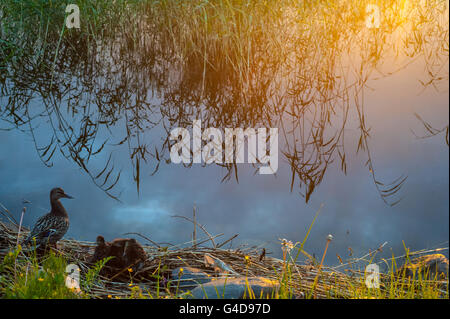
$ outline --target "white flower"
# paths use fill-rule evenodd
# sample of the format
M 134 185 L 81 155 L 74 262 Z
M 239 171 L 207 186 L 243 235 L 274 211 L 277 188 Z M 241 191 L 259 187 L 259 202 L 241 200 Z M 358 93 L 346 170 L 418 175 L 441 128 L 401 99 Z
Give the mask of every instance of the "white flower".
M 292 241 L 288 241 L 287 239 L 280 239 L 282 246 L 282 250 L 286 250 L 289 254 L 290 252 L 294 247 L 294 243 L 293 245 Z

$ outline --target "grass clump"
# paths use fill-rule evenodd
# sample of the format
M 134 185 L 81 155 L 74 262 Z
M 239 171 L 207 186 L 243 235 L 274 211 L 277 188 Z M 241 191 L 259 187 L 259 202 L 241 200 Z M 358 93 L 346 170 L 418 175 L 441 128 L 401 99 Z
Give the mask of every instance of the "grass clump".
M 23 299 L 68 299 L 81 298 L 84 296 L 75 289 L 69 289 L 65 283 L 67 274 L 66 273 L 67 262 L 65 258 L 57 255 L 52 252 L 48 254 L 39 262 L 35 255 L 30 258 L 18 258 L 21 251 L 21 246 L 15 250 L 11 251 L 4 257 L 0 267 L 0 275 L 1 280 L 0 284 L 1 294 L 4 298 Z
M 74 299 L 87 298 L 91 297 L 92 287 L 98 282 L 100 272 L 104 266 L 111 257 L 106 258 L 97 262 L 81 274 L 79 274 L 78 283 L 75 287 L 68 282 L 69 278 L 69 271 L 75 268 L 79 271 L 81 270 L 74 264 L 69 263 L 66 257 L 59 252 L 51 250 L 45 253 L 45 255 L 38 257 L 34 251 L 23 252 L 22 248 L 19 244 L 16 249 L 12 249 L 4 255 L 3 259 L 0 265 L 0 296 L 9 299 Z

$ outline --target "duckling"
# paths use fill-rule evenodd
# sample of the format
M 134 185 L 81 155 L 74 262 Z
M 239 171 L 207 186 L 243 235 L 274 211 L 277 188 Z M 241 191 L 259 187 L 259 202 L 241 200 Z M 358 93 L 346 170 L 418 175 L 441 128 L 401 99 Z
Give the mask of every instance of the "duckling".
M 107 257 L 110 248 L 110 244 L 106 242 L 103 236 L 99 235 L 100 236 L 97 236 L 96 242 L 97 246 L 96 247 L 93 255 L 90 260 L 90 262 L 94 263 L 98 261 Z
M 117 238 L 110 242 L 105 242 L 104 237 L 99 235 L 96 240 L 97 244 L 94 254 L 91 259 L 91 262 L 94 263 L 98 261 L 107 257 L 115 257 L 106 264 L 111 267 L 117 268 L 121 268 L 128 267 L 137 263 L 138 262 L 142 262 L 146 260 L 147 256 L 144 250 L 140 244 L 134 239 L 126 238 Z
M 126 241 L 123 255 L 126 266 L 133 265 L 139 262 L 137 268 L 141 268 L 141 263 L 145 261 L 147 259 L 147 255 L 144 250 L 142 246 L 134 239 L 133 238 Z
M 74 198 L 65 193 L 60 187 L 51 189 L 50 195 L 51 211 L 47 214 L 39 218 L 28 236 L 23 243 L 25 245 L 32 243 L 34 237 L 36 242 L 36 248 L 41 248 L 47 245 L 55 245 L 66 233 L 69 227 L 69 217 L 66 210 L 58 199 L 65 198 L 73 199 Z
M 91 263 L 94 263 L 98 261 L 107 257 L 115 257 L 109 261 L 105 264 L 114 268 L 121 268 L 125 267 L 123 259 L 125 243 L 127 239 L 119 238 L 115 239 L 111 242 L 106 242 L 103 236 L 99 235 L 96 240 L 97 245 L 95 249 L 94 254 L 91 259 Z

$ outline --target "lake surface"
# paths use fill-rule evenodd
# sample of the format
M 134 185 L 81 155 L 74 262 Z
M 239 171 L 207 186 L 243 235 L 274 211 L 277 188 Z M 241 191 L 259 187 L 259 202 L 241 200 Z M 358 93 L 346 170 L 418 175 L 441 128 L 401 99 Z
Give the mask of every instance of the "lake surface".
M 21 67 L 11 66 L 10 74 L 16 75 L 5 82 L 1 100 L 2 111 L 11 110 L 11 105 L 27 103 L 27 116 L 33 119 L 31 126 L 13 125 L 14 117 L 3 111 L 4 130 L 0 131 L 0 202 L 19 220 L 24 198 L 30 202 L 23 224 L 30 226 L 49 209 L 48 195 L 51 188 L 59 186 L 76 199 L 63 201 L 72 221 L 66 237 L 92 241 L 100 234 L 109 240 L 129 232 L 140 233 L 159 243 L 187 245 L 192 238 L 193 225 L 173 215 L 191 216 L 195 204 L 197 220 L 212 234 L 225 234 L 215 240 L 219 243 L 239 233 L 239 237 L 223 247 L 254 246 L 267 249 L 271 256 L 281 257 L 280 239 L 285 238 L 294 242 L 302 241 L 317 211 L 321 209 L 304 249 L 317 257 L 322 255 L 328 233 L 334 236 L 325 262 L 330 265 L 338 265 L 338 257 L 361 256 L 387 242 L 378 258 L 404 254 L 403 242 L 412 250 L 448 247 L 449 229 L 449 150 L 446 138 L 449 114 L 448 49 L 448 22 L 446 38 L 442 38 L 444 50 L 430 50 L 438 56 L 434 59 L 423 59 L 424 53 L 410 57 L 396 51 L 401 45 L 388 46 L 379 60 L 363 62 L 372 50 L 363 45 L 351 52 L 338 52 L 343 56 L 334 62 L 343 64 L 328 75 L 322 57 L 311 57 L 311 79 L 301 80 L 304 65 L 288 54 L 286 65 L 273 75 L 275 89 L 260 84 L 248 86 L 249 105 L 234 105 L 235 97 L 234 84 L 223 90 L 216 87 L 222 80 L 211 70 L 209 82 L 202 87 L 202 76 L 167 66 L 159 79 L 146 75 L 135 65 L 118 64 L 114 57 L 92 56 L 102 63 L 96 64 L 82 59 L 76 63 L 90 70 L 69 67 L 61 61 L 58 77 L 13 72 Z M 250 164 L 237 164 L 238 182 L 234 176 L 234 167 L 195 164 L 189 168 L 168 161 L 167 129 L 182 125 L 190 130 L 193 119 L 202 119 L 204 127 L 268 127 L 269 122 L 279 129 L 279 166 L 276 175 L 259 175 Z M 293 162 L 283 152 L 293 155 L 294 144 L 303 156 L 296 164 L 297 171 L 291 188 Z M 364 141 L 366 149 L 358 149 L 363 124 L 368 133 Z M 89 157 L 89 175 L 76 159 Z M 432 126 L 436 136 L 421 138 L 431 134 L 417 116 Z M 304 105 L 308 90 L 314 91 L 313 102 Z M 30 102 L 23 92 L 33 86 Z M 337 133 L 346 136 L 326 144 Z M 300 93 L 292 93 L 300 83 L 305 86 Z M 111 120 L 122 105 L 127 110 Z M 322 55 L 325 60 L 335 54 L 328 51 Z M 333 155 L 328 158 L 328 148 L 334 145 Z M 99 54 L 109 54 L 107 49 L 98 48 Z M 282 129 L 295 132 L 281 135 Z M 230 120 L 230 114 L 236 114 L 237 120 Z M 365 67 L 361 74 L 357 72 L 360 65 Z M 298 112 L 293 123 L 292 110 Z M 230 179 L 220 182 L 230 172 Z M 104 120 L 110 124 L 96 126 Z M 140 60 L 147 52 L 138 53 Z M 360 83 L 367 73 L 365 85 Z M 324 67 L 324 73 L 315 67 Z M 281 113 L 274 109 L 284 107 Z M 345 170 L 342 158 L 345 153 Z

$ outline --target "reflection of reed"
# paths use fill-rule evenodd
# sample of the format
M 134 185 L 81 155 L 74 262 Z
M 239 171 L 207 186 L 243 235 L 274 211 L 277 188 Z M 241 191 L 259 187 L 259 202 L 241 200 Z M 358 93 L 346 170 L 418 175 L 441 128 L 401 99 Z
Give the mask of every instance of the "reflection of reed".
M 103 169 L 94 172 L 89 160 L 108 151 L 106 146 L 109 140 L 98 142 L 98 133 L 125 127 L 125 133 L 117 143 L 127 145 L 138 191 L 143 161 L 153 163 L 157 171 L 160 161 L 168 161 L 169 135 L 171 128 L 189 126 L 193 119 L 202 119 L 202 127 L 278 127 L 283 137 L 281 152 L 290 165 L 292 173 L 291 191 L 295 184 L 302 188 L 306 201 L 321 182 L 329 165 L 337 159 L 344 174 L 347 167 L 344 130 L 349 112 L 355 112 L 359 121 L 360 136 L 357 150 L 367 154 L 367 164 L 380 195 L 387 204 L 395 204 L 398 199 L 390 199 L 407 179 L 402 177 L 387 185 L 377 180 L 368 142 L 370 136 L 364 110 L 364 91 L 369 81 L 374 79 L 373 71 L 379 69 L 392 52 L 410 60 L 423 59 L 427 69 L 423 81 L 424 86 L 436 86 L 448 83 L 448 20 L 435 18 L 442 14 L 439 4 L 425 8 L 418 5 L 418 1 L 386 1 L 380 9 L 383 18 L 379 29 L 365 29 L 365 11 L 368 1 L 331 1 L 307 5 L 297 1 L 244 2 L 240 1 L 171 1 L 157 3 L 149 2 L 125 5 L 121 2 L 97 1 L 95 11 L 92 4 L 83 2 L 81 31 L 58 29 L 64 22 L 63 11 L 56 4 L 23 2 L 19 11 L 14 1 L 2 1 L 0 76 L 2 87 L 1 117 L 10 127 L 30 131 L 42 161 L 48 165 L 57 150 L 84 170 L 94 182 L 111 196 L 120 176 L 114 165 L 114 156 L 110 153 Z M 42 119 L 48 121 L 53 133 L 44 146 L 35 137 L 35 129 Z M 162 128 L 167 132 L 165 140 L 159 145 L 148 145 L 143 136 L 154 128 Z M 238 176 L 238 166 L 233 164 L 222 164 L 227 170 L 223 180 Z M 43 108 L 30 107 L 32 99 L 38 99 Z M 389 76 L 395 69 L 382 75 Z

